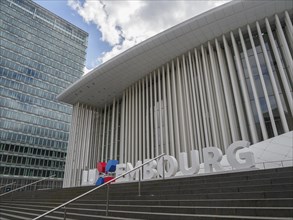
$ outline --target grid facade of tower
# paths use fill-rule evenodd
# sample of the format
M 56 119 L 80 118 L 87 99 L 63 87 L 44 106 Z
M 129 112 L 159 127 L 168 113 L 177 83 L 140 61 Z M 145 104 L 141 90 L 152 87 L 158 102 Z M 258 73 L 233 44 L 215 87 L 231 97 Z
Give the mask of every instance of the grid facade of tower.
M 60 185 L 63 177 L 69 129 L 71 118 L 72 106 L 56 101 L 56 96 L 68 86 L 80 78 L 84 66 L 88 34 L 31 1 L 13 0 L 1 0 L 0 35 L 1 46 L 0 55 L 0 160 L 0 184 L 2 185 L 15 180 L 22 185 L 39 178 L 55 174 L 55 184 Z

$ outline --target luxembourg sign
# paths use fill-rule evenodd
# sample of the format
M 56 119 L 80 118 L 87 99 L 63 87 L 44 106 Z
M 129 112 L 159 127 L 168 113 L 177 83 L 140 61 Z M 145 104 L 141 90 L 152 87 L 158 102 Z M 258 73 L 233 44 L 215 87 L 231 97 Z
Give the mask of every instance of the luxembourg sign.
M 117 181 L 122 182 L 138 180 L 140 174 L 142 180 L 154 179 L 163 175 L 167 178 L 171 178 L 178 175 L 188 176 L 198 174 L 200 169 L 199 154 L 198 150 L 192 150 L 190 153 L 191 162 L 190 160 L 191 167 L 188 166 L 188 156 L 186 152 L 181 152 L 179 155 L 179 161 L 174 157 L 166 154 L 157 161 L 152 161 L 144 166 L 143 169 L 138 169 L 127 175 L 123 178 L 118 179 Z M 112 179 L 115 175 L 118 176 L 134 168 L 131 163 L 125 163 L 119 164 L 117 160 L 109 160 L 107 164 L 104 162 L 99 162 L 97 165 L 97 169 L 83 170 L 82 177 L 82 185 L 92 185 L 94 184 L 99 185 Z M 226 154 L 227 160 L 233 170 L 249 169 L 255 167 L 255 161 L 253 152 L 249 151 L 249 141 L 238 141 L 231 144 L 226 150 Z M 211 173 L 215 171 L 224 171 L 224 167 L 220 164 L 223 158 L 223 152 L 218 147 L 207 147 L 203 149 L 203 164 L 205 173 Z M 137 161 L 135 167 L 141 165 L 143 161 Z M 143 162 L 149 161 L 147 159 Z M 247 149 L 244 152 L 243 149 Z M 237 158 L 237 152 L 239 156 Z

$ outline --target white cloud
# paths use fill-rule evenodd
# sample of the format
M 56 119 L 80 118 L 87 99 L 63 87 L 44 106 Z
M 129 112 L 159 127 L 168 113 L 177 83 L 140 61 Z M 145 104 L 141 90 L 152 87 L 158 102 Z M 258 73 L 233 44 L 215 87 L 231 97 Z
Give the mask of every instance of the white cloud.
M 194 0 L 185 1 L 181 0 L 175 1 L 136 1 L 130 0 L 120 1 L 86 0 L 82 3 L 77 0 L 68 0 L 68 4 L 82 16 L 85 21 L 94 23 L 102 34 L 101 40 L 109 44 L 113 48 L 109 51 L 102 53 L 98 60 L 103 63 L 108 60 L 140 42 L 156 34 L 205 11 L 222 4 L 228 1 L 206 1 Z
M 84 75 L 91 71 L 93 69 L 89 69 L 85 66 L 83 70 L 83 75 Z

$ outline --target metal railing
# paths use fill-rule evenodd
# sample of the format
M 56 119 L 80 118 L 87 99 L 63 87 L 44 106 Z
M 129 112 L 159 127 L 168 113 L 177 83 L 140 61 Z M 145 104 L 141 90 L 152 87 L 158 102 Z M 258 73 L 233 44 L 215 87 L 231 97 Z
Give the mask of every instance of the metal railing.
M 0 186 L 0 189 L 4 188 L 10 185 L 13 185 L 17 182 L 13 182 L 8 184 L 7 184 L 3 186 Z
M 286 167 L 284 164 L 284 163 L 289 162 L 291 163 L 289 164 L 293 164 L 293 160 L 291 159 L 292 160 L 287 160 L 273 161 L 269 161 L 259 162 L 255 164 L 258 165 L 262 165 L 263 167 L 263 169 L 271 168 Z M 266 163 L 267 165 L 270 164 L 272 165 L 268 167 L 268 165 L 266 168 Z M 258 168 L 260 168 L 259 166 Z
M 287 161 L 289 165 L 290 163 L 292 167 L 293 163 L 293 160 L 292 159 L 290 160 L 282 160 L 270 161 L 256 162 L 255 164 L 255 168 L 262 169 L 275 168 L 286 167 L 285 163 L 286 165 Z M 230 169 L 226 171 L 233 170 L 232 166 L 230 165 L 226 166 L 222 166 L 225 168 L 229 168 Z M 270 165 L 272 166 L 267 166 Z
M 145 165 L 164 156 L 166 154 L 164 153 L 154 158 L 150 160 L 149 160 L 138 166 L 112 179 L 107 182 L 88 191 L 64 203 L 56 207 L 37 217 L 32 220 L 36 220 L 46 216 L 51 213 L 59 209 L 64 208 L 64 219 L 66 219 L 66 205 L 67 205 L 101 188 L 105 186 L 107 186 L 107 190 L 106 209 L 106 216 L 108 216 L 109 206 L 109 185 L 113 182 L 120 178 L 124 177 L 130 173 L 136 170 L 141 168 Z M 139 174 L 138 189 L 138 195 L 141 196 L 141 170 L 139 170 Z M 163 165 L 163 179 L 165 178 L 164 159 L 164 157 L 162 161 Z
M 29 184 L 25 185 L 10 191 L 6 192 L 2 194 L 0 194 L 0 197 L 14 192 L 27 187 L 43 181 L 51 178 L 55 176 L 56 175 L 54 175 L 47 177 L 43 178 L 40 180 L 38 180 Z

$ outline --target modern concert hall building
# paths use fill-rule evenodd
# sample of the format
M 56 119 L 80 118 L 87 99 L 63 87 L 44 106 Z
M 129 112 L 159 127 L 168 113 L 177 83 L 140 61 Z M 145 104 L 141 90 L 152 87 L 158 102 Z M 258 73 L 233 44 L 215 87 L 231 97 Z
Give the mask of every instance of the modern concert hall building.
M 257 157 L 262 161 L 292 159 L 293 101 L 292 85 L 293 81 L 293 29 L 292 25 L 293 5 L 291 1 L 233 1 L 195 17 L 171 28 L 139 44 L 96 68 L 73 84 L 57 97 L 60 101 L 73 105 L 73 111 L 63 187 L 77 186 L 81 184 L 82 170 L 95 168 L 97 161 L 105 161 L 116 158 L 121 163 L 129 162 L 133 163 L 165 153 L 178 159 L 180 152 L 189 152 L 194 149 L 199 151 L 201 161 L 203 147 L 214 146 L 220 148 L 224 155 L 226 147 L 238 140 L 247 140 L 254 146 L 261 142 L 272 143 L 273 148 Z M 282 136 L 282 142 L 274 139 Z

